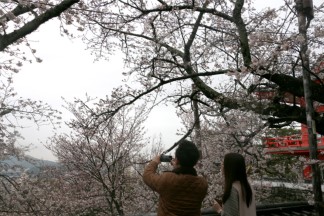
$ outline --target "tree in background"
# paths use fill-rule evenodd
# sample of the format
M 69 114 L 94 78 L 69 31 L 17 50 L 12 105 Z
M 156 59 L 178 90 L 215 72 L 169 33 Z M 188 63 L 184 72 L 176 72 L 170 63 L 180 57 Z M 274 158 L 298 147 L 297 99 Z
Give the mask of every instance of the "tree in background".
M 266 129 L 264 123 L 253 113 L 230 110 L 220 114 L 216 114 L 212 116 L 204 116 L 201 120 L 201 140 L 203 148 L 202 150 L 203 154 L 200 166 L 198 166 L 198 171 L 208 179 L 209 185 L 209 191 L 204 204 L 205 207 L 212 206 L 214 198 L 220 199 L 223 192 L 223 177 L 221 171 L 221 163 L 226 153 L 231 152 L 238 152 L 244 155 L 249 172 L 249 177 L 253 180 L 261 179 L 261 176 L 255 171 L 259 169 L 264 169 L 263 161 L 265 161 L 264 150 L 262 143 L 262 135 Z M 258 193 L 258 198 L 259 200 L 259 195 L 264 196 L 265 194 Z
M 40 127 L 45 124 L 51 124 L 54 128 L 59 127 L 61 119 L 60 112 L 54 109 L 47 104 L 40 101 L 35 101 L 19 97 L 12 87 L 12 79 L 1 76 L 0 79 L 0 98 L 1 102 L 0 109 L 1 110 L 0 117 L 0 186 L 0 205 L 2 212 L 11 213 L 16 212 L 29 213 L 33 211 L 33 205 L 30 205 L 28 199 L 24 200 L 26 192 L 28 194 L 28 188 L 23 186 L 17 181 L 18 173 L 24 173 L 24 169 L 22 166 L 18 165 L 13 166 L 6 161 L 12 157 L 29 161 L 29 162 L 33 163 L 29 158 L 24 155 L 26 150 L 28 150 L 28 146 L 21 146 L 17 141 L 18 138 L 24 138 L 19 134 L 19 129 L 26 127 L 31 123 Z
M 31 212 L 33 207 L 28 202 L 25 195 L 29 193 L 27 188 L 22 187 L 20 183 L 14 178 L 7 173 L 8 169 L 14 169 L 2 161 L 9 156 L 14 155 L 19 158 L 23 157 L 24 152 L 29 147 L 17 145 L 17 138 L 22 138 L 17 129 L 26 127 L 26 122 L 31 122 L 39 126 L 46 124 L 51 124 L 55 127 L 60 121 L 60 113 L 47 104 L 40 101 L 36 101 L 26 98 L 19 97 L 12 87 L 12 73 L 17 73 L 22 65 L 27 61 L 31 63 L 35 62 L 31 59 L 34 57 L 36 63 L 43 61 L 37 56 L 36 51 L 28 40 L 28 35 L 38 29 L 41 25 L 54 18 L 61 16 L 62 23 L 69 22 L 69 16 L 66 11 L 80 0 L 65 0 L 56 2 L 42 1 L 0 1 L 0 49 L 1 53 L 0 72 L 0 158 L 0 179 L 1 183 L 0 204 L 2 210 L 8 214 L 14 213 L 18 214 L 23 213 L 27 214 Z M 20 203 L 20 207 L 13 203 Z M 13 167 L 16 169 L 22 169 L 19 167 Z
M 244 155 L 247 165 L 249 178 L 250 178 L 256 192 L 258 202 L 267 203 L 287 202 L 288 201 L 312 200 L 311 190 L 301 191 L 297 189 L 304 186 L 305 180 L 302 174 L 303 167 L 308 162 L 299 156 L 289 155 L 274 155 L 267 153 L 264 144 L 264 137 L 278 137 L 298 134 L 301 131 L 291 128 L 274 129 L 269 130 L 265 123 L 252 112 L 245 112 L 234 110 L 227 110 L 226 112 L 220 113 L 214 113 L 214 115 L 204 115 L 200 120 L 200 138 L 202 145 L 202 159 L 197 167 L 200 174 L 204 175 L 208 179 L 209 185 L 209 191 L 204 203 L 204 207 L 210 206 L 215 198 L 220 199 L 223 191 L 223 183 L 220 165 L 224 156 L 228 152 L 238 152 Z M 182 119 L 184 123 L 186 130 L 189 130 L 195 122 L 193 112 L 190 106 L 187 106 L 186 115 L 182 115 Z M 288 189 L 283 186 L 276 188 L 281 191 L 278 194 L 276 190 L 269 186 L 269 182 L 283 182 L 290 183 L 294 186 Z M 196 133 L 191 134 L 191 139 L 196 140 Z
M 57 157 L 60 163 L 66 170 L 63 174 L 62 178 L 71 185 L 66 196 L 75 203 L 84 203 L 75 207 L 75 214 L 79 212 L 93 212 L 97 214 L 112 215 L 117 215 L 134 214 L 139 211 L 144 212 L 142 205 L 146 205 L 152 201 L 147 201 L 148 197 L 142 194 L 145 193 L 141 179 L 137 172 L 139 167 L 135 165 L 142 161 L 141 152 L 147 141 L 144 137 L 144 129 L 142 124 L 146 118 L 146 112 L 143 108 L 123 109 L 112 118 L 107 121 L 94 130 L 92 128 L 80 127 L 88 124 L 89 118 L 88 109 L 73 103 L 68 103 L 68 108 L 75 117 L 69 124 L 72 130 L 71 134 L 61 134 L 53 137 L 49 146 Z M 83 105 L 97 109 L 104 109 L 98 104 L 91 106 L 91 99 L 89 99 L 87 104 Z

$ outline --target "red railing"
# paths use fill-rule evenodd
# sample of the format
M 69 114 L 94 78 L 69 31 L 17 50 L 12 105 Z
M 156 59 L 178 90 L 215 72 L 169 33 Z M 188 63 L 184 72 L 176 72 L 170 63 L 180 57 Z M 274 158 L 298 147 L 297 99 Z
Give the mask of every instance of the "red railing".
M 302 140 L 300 135 L 293 135 L 291 136 L 278 137 L 272 138 L 265 138 L 265 142 L 266 148 L 278 148 L 292 146 L 302 146 Z
M 308 139 L 306 142 L 304 138 L 303 140 L 300 135 L 291 135 L 293 136 L 288 136 L 272 138 L 265 138 L 265 144 L 266 148 L 273 148 L 292 147 L 305 147 L 309 146 L 308 143 Z M 319 137 L 318 139 L 317 137 L 318 145 L 319 146 L 323 146 L 324 148 L 324 137 Z

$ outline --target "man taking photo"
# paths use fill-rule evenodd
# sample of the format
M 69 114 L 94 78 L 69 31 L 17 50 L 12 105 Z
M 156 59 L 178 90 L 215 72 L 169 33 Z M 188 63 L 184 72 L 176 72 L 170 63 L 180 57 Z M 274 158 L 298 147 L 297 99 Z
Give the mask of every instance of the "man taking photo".
M 143 176 L 144 181 L 151 189 L 159 194 L 159 200 L 157 214 L 159 216 L 201 216 L 201 208 L 202 202 L 207 193 L 208 185 L 206 179 L 201 176 L 198 176 L 194 167 L 198 162 L 200 155 L 198 149 L 194 143 L 187 140 L 181 140 L 179 143 L 175 153 L 175 158 L 170 162 L 173 166 L 173 170 L 168 172 L 164 172 L 160 174 L 156 172 L 159 164 L 161 163 L 160 159 L 161 155 L 155 157 L 146 165 Z

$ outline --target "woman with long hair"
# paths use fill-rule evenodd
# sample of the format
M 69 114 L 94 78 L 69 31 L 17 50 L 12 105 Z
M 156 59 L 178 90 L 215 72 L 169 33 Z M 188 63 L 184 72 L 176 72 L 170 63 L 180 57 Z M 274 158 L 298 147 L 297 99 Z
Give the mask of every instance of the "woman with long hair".
M 256 208 L 255 201 L 254 192 L 247 178 L 245 161 L 243 155 L 236 153 L 229 153 L 225 155 L 223 163 L 222 170 L 224 177 L 224 193 L 222 197 L 222 207 L 216 200 L 213 206 L 215 210 L 223 216 L 256 216 Z

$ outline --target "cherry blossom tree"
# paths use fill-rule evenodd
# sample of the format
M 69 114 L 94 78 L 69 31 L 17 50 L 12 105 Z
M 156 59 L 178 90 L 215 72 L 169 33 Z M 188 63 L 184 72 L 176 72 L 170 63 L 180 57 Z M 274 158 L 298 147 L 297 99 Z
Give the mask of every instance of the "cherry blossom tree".
M 85 9 L 78 19 L 85 29 L 85 39 L 91 49 L 99 56 L 106 57 L 116 49 L 121 49 L 125 54 L 125 63 L 129 69 L 125 74 L 138 81 L 137 89 L 128 85 L 124 90 L 117 88 L 113 94 L 116 104 L 103 112 L 95 115 L 112 115 L 121 107 L 143 98 L 149 94 L 158 93 L 168 101 L 180 108 L 200 92 L 199 105 L 202 112 L 221 112 L 225 109 L 249 110 L 259 115 L 272 127 L 281 127 L 295 122 L 306 123 L 305 108 L 297 103 L 286 103 L 285 93 L 289 93 L 292 97 L 299 98 L 304 96 L 301 74 L 303 66 L 299 45 L 301 38 L 297 27 L 298 23 L 294 2 L 290 0 L 282 1 L 282 6 L 261 9 L 255 8 L 256 2 L 239 0 L 233 1 L 164 1 L 113 1 L 106 4 L 101 4 L 93 1 L 85 3 Z M 322 69 L 318 69 L 318 60 L 322 54 L 321 48 L 323 41 L 323 30 L 321 26 L 321 19 L 324 5 L 314 0 L 313 17 L 309 18 L 308 35 L 308 41 L 310 53 L 310 66 L 309 71 L 312 75 L 311 91 L 313 100 L 319 103 L 324 103 L 323 93 L 324 89 L 321 83 Z M 323 117 L 317 112 L 314 119 L 318 133 L 324 134 Z M 193 92 L 189 87 L 193 82 L 198 90 Z M 266 91 L 267 98 L 262 97 L 260 91 Z M 168 92 L 169 87 L 174 84 L 174 91 Z M 219 83 L 224 81 L 228 83 L 226 88 Z
M 1 114 L 0 117 L 0 177 L 1 187 L 0 185 L 1 195 L 0 203 L 1 209 L 5 212 L 27 212 L 23 209 L 28 205 L 16 205 L 17 202 L 21 204 L 22 199 L 26 196 L 22 195 L 29 191 L 27 188 L 21 186 L 17 181 L 17 176 L 13 175 L 8 171 L 12 170 L 15 173 L 24 173 L 24 168 L 17 165 L 13 166 L 7 163 L 6 159 L 13 156 L 19 159 L 29 159 L 24 155 L 29 146 L 20 146 L 17 139 L 22 137 L 18 131 L 31 124 L 36 124 L 39 128 L 44 124 L 52 124 L 53 127 L 59 127 L 61 119 L 60 112 L 54 109 L 47 104 L 40 101 L 35 101 L 19 97 L 12 87 L 12 81 L 11 77 L 5 79 L 2 77 L 0 85 Z M 28 199 L 24 201 L 28 204 Z
M 63 23 L 69 23 L 71 15 L 67 10 L 75 4 L 79 2 L 79 0 L 67 0 L 51 2 L 52 1 L 0 1 L 0 36 L 1 40 L 0 45 L 0 49 L 1 53 L 4 57 L 0 64 L 1 74 L 5 73 L 5 71 L 9 71 L 18 72 L 20 67 L 23 65 L 24 61 L 33 62 L 28 56 L 34 56 L 37 63 L 42 61 L 40 57 L 36 56 L 36 51 L 28 40 L 27 36 L 38 29 L 43 24 L 56 17 L 60 17 L 62 22 L 62 28 L 64 27 Z M 28 48 L 30 54 L 27 55 Z
M 144 130 L 143 123 L 146 118 L 147 113 L 142 107 L 130 109 L 124 108 L 108 121 L 96 128 L 84 127 L 89 121 L 89 112 L 85 107 L 91 108 L 98 111 L 104 108 L 100 106 L 101 103 L 94 105 L 90 98 L 84 106 L 80 106 L 76 103 L 68 103 L 68 108 L 75 118 L 68 124 L 73 131 L 69 134 L 61 134 L 53 137 L 49 146 L 57 157 L 60 163 L 67 170 L 62 178 L 71 183 L 71 187 L 74 192 L 69 194 L 71 200 L 75 200 L 83 203 L 82 208 L 75 208 L 84 213 L 87 209 L 97 212 L 98 214 L 113 215 L 117 215 L 134 214 L 139 211 L 144 212 L 143 205 L 148 205 L 153 202 L 147 199 L 151 196 L 145 195 L 144 184 L 139 175 L 142 171 L 144 166 L 142 154 L 142 150 L 147 141 L 144 137 Z M 139 204 L 141 200 L 143 204 Z
M 273 203 L 278 202 L 314 200 L 311 189 L 303 191 L 298 190 L 305 182 L 303 176 L 303 167 L 308 162 L 302 157 L 291 155 L 284 156 L 280 155 L 272 155 L 265 152 L 263 145 L 263 137 L 270 132 L 265 123 L 252 112 L 246 112 L 231 110 L 226 111 L 228 112 L 218 113 L 211 115 L 204 115 L 200 122 L 200 135 L 202 150 L 202 158 L 197 166 L 198 173 L 206 177 L 209 184 L 208 194 L 204 200 L 203 208 L 207 208 L 211 206 L 214 198 L 221 199 L 223 192 L 223 178 L 220 165 L 226 153 L 231 152 L 238 152 L 245 156 L 249 178 L 256 192 L 256 196 L 258 203 Z M 277 182 L 294 182 L 295 189 L 282 187 L 282 192 L 278 194 L 273 189 L 269 183 L 274 181 Z M 186 110 L 187 115 L 181 115 L 187 131 L 195 122 L 192 111 Z M 196 133 L 190 135 L 192 140 L 196 140 Z

